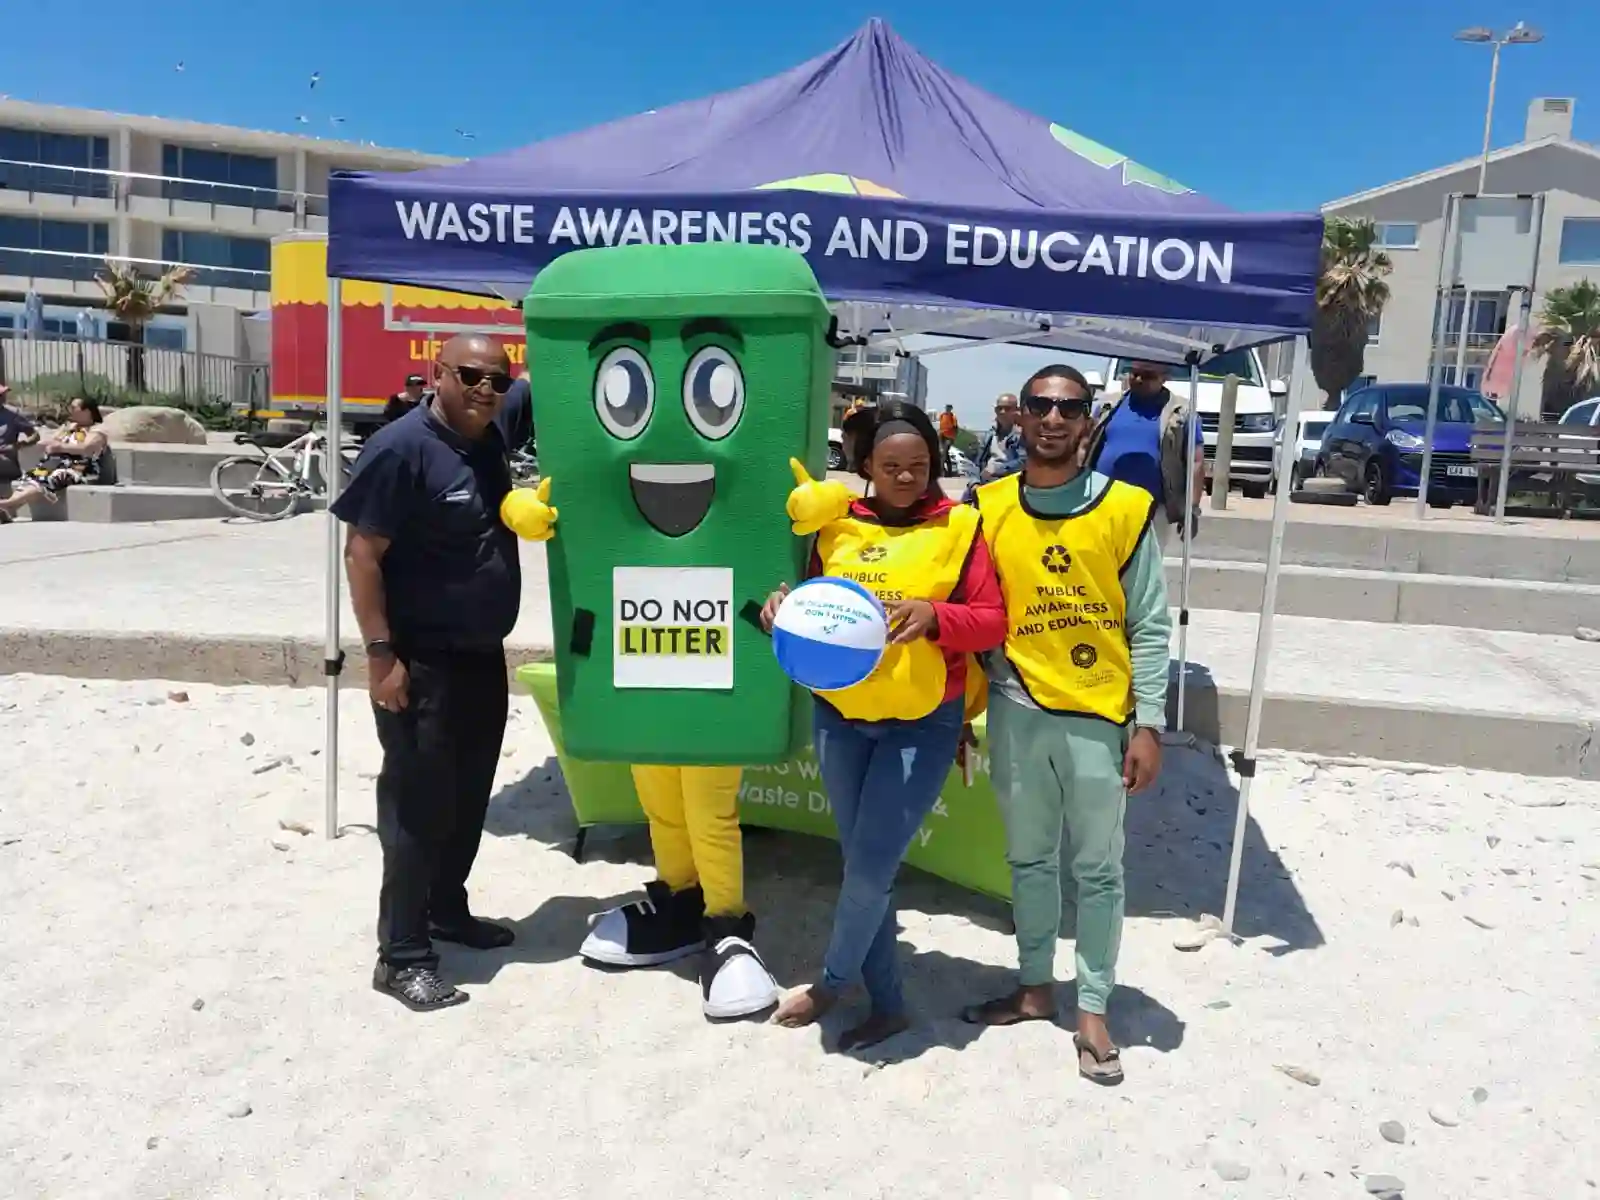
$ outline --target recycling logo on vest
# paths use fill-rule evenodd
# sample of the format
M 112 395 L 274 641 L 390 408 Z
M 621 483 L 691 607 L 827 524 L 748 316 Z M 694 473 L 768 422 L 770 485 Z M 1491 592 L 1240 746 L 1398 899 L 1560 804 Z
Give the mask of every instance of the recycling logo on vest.
M 1081 641 L 1070 650 L 1070 658 L 1074 666 L 1086 670 L 1094 666 L 1098 660 L 1098 653 L 1093 645 Z
M 858 555 L 859 561 L 871 563 L 881 561 L 887 557 L 888 551 L 886 547 L 881 545 L 870 545 L 863 548 Z
M 1059 544 L 1047 546 L 1041 558 L 1041 562 L 1046 570 L 1054 574 L 1065 574 L 1070 570 L 1072 561 L 1069 553 L 1065 547 Z

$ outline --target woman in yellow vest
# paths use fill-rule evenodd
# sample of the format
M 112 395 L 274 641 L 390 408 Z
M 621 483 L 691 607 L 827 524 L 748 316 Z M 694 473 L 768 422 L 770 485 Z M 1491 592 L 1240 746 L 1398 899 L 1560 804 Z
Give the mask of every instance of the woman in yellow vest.
M 814 715 L 814 750 L 839 832 L 845 870 L 820 980 L 785 997 L 773 1020 L 792 1028 L 811 1024 L 832 1007 L 847 988 L 862 984 L 872 1005 L 868 1018 L 842 1035 L 840 1049 L 861 1048 L 908 1028 L 896 954 L 897 927 L 893 883 L 910 842 L 936 802 L 957 755 L 965 722 L 981 705 L 983 678 L 972 655 L 1000 645 L 1006 628 L 1003 604 L 976 510 L 945 498 L 938 484 L 939 442 L 924 411 L 896 400 L 853 416 L 844 432 L 871 493 L 819 528 L 809 573 L 852 579 L 876 594 L 887 611 L 892 636 L 882 659 L 870 678 L 845 690 L 817 694 Z M 772 594 L 762 614 L 768 629 L 788 588 Z M 796 495 L 841 486 L 811 483 L 798 468 Z M 797 534 L 810 531 L 791 502 Z
M 1011 993 L 965 1010 L 967 1021 L 1000 1026 L 1055 1018 L 1054 956 L 1062 918 L 1060 845 L 1065 828 L 1076 895 L 1077 1048 L 1080 1074 L 1097 1084 L 1120 1084 L 1124 1071 L 1104 1018 L 1113 984 L 1124 909 L 1123 820 L 1127 793 L 1148 787 L 1159 771 L 1167 685 L 1170 626 L 1161 553 L 1151 529 L 1156 503 L 1151 493 L 1082 467 L 1079 453 L 1091 429 L 1089 385 L 1075 368 L 1060 364 L 1039 370 L 1021 390 L 1021 425 L 1026 461 L 1022 473 L 979 486 L 975 496 L 1006 604 L 1008 629 L 1002 653 L 989 656 L 991 769 L 1006 830 L 1019 958 L 1019 986 Z

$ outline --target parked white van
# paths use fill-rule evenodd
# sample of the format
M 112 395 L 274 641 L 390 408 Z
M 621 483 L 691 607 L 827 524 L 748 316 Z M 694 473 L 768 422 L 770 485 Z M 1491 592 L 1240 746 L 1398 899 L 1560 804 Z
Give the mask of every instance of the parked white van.
M 1200 368 L 1197 402 L 1205 444 L 1208 480 L 1215 455 L 1223 380 L 1231 373 L 1242 380 L 1237 395 L 1229 482 L 1254 499 L 1265 495 L 1272 479 L 1278 399 L 1287 395 L 1287 385 L 1279 379 L 1267 381 L 1257 351 L 1253 349 L 1232 350 L 1209 361 Z M 1114 359 L 1108 371 L 1108 381 L 1103 394 L 1108 402 L 1121 397 L 1133 359 Z M 1169 390 L 1186 398 L 1189 386 L 1189 369 L 1181 364 L 1170 367 Z

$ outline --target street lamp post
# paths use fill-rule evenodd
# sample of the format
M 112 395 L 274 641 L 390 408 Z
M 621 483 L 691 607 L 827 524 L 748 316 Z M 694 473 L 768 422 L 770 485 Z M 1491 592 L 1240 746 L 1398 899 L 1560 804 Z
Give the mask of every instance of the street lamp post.
M 1454 36 L 1457 41 L 1492 45 L 1492 61 L 1477 190 L 1479 195 L 1483 195 L 1489 157 L 1500 51 L 1505 45 L 1533 44 L 1542 40 L 1543 34 L 1519 21 L 1513 28 L 1501 35 L 1485 27 L 1471 27 L 1458 31 Z

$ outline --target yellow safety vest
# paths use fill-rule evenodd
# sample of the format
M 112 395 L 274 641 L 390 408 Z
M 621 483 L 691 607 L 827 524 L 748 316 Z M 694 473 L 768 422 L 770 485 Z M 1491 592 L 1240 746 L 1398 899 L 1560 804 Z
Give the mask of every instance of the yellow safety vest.
M 1004 654 L 1029 697 L 1044 711 L 1095 717 L 1125 725 L 1134 712 L 1130 650 L 1125 627 L 1126 601 L 1121 578 L 1155 512 L 1155 502 L 1148 491 L 1114 480 L 1084 511 L 1065 517 L 1047 516 L 1028 510 L 1020 473 L 983 485 L 976 492 L 984 533 L 1002 585 L 1009 620 Z
M 855 581 L 885 602 L 905 599 L 947 601 L 961 579 L 980 526 L 978 511 L 961 504 L 930 520 L 915 525 L 891 526 L 852 516 L 832 522 L 819 531 L 816 548 L 823 574 Z M 943 702 L 949 678 L 942 649 L 928 638 L 907 644 L 887 646 L 877 667 L 867 679 L 849 688 L 818 693 L 845 718 L 864 721 L 913 720 L 929 715 Z M 976 661 L 968 661 L 966 697 L 969 720 L 982 710 L 987 688 Z

